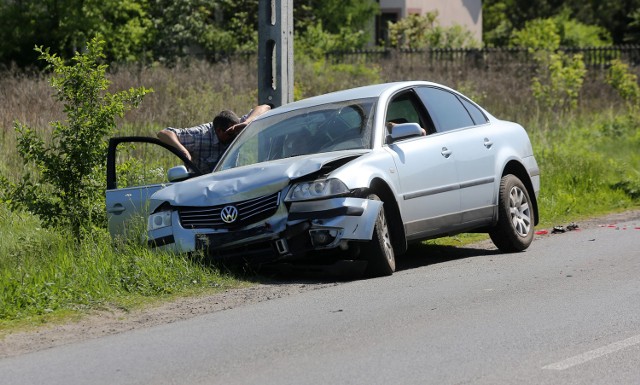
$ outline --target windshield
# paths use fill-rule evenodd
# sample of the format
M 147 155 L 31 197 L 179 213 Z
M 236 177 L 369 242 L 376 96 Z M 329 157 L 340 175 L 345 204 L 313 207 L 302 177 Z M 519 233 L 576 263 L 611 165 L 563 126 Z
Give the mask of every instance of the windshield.
M 216 170 L 221 170 L 273 160 L 302 155 L 351 149 L 371 149 L 371 129 L 376 98 L 371 98 L 327 104 L 295 110 L 261 119 L 250 124 L 236 139 L 217 165 Z

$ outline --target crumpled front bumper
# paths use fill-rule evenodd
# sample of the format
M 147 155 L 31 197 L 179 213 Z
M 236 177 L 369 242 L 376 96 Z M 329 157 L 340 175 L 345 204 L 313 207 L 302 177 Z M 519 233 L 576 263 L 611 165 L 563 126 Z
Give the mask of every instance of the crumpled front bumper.
M 381 201 L 350 197 L 337 197 L 324 200 L 281 203 L 275 214 L 265 220 L 237 229 L 230 230 L 224 229 L 187 229 L 181 226 L 177 211 L 172 212 L 172 226 L 147 232 L 151 246 L 178 252 L 191 252 L 203 249 L 209 254 L 224 259 L 239 256 L 251 259 L 280 259 L 303 254 L 309 251 L 343 247 L 349 241 L 367 241 L 371 239 L 377 216 L 382 207 Z

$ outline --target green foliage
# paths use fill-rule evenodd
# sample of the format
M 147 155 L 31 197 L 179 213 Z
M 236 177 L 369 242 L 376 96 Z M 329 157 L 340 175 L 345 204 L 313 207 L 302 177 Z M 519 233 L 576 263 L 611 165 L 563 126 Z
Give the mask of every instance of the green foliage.
M 298 0 L 294 2 L 294 22 L 297 35 L 303 33 L 307 28 L 322 24 L 324 28 L 328 33 L 335 34 L 340 34 L 340 31 L 347 27 L 354 31 L 366 30 L 379 11 L 378 1 L 366 0 Z
M 611 39 L 607 31 L 600 27 L 581 23 L 571 18 L 567 12 L 563 12 L 553 17 L 544 19 L 536 19 L 526 22 L 525 27 L 519 30 L 513 31 L 511 37 L 511 44 L 516 46 L 525 47 L 534 50 L 544 49 L 545 50 L 554 50 L 561 46 L 564 47 L 591 47 L 609 45 L 611 44 Z
M 325 93 L 353 87 L 366 85 L 380 82 L 380 72 L 378 67 L 369 63 L 353 64 L 333 64 L 322 58 L 315 60 L 301 55 L 296 58 L 296 66 L 294 92 L 294 99 L 298 100 L 303 98 Z
M 512 32 L 514 28 L 511 20 L 507 17 L 506 13 L 509 6 L 505 2 L 499 1 L 494 3 L 490 1 L 483 1 L 483 43 L 490 47 L 499 47 L 508 46 Z
M 610 41 L 614 44 L 621 44 L 625 42 L 639 42 L 638 26 L 633 24 L 635 19 L 634 12 L 640 9 L 640 0 L 628 0 L 624 1 L 614 0 L 539 0 L 535 1 L 521 0 L 483 0 L 483 36 L 485 44 L 492 46 L 506 46 L 512 31 L 523 29 L 526 23 L 532 20 L 554 18 L 559 15 L 570 15 L 577 25 L 568 25 L 566 29 L 566 40 L 563 44 L 570 44 L 578 34 L 578 41 L 596 41 L 596 35 L 604 41 Z M 565 32 L 560 32 L 564 40 Z M 606 34 L 601 33 L 606 30 Z
M 560 46 L 561 38 L 557 24 L 551 19 L 536 19 L 526 23 L 525 27 L 523 29 L 514 31 L 511 38 L 511 45 L 522 47 L 528 48 L 532 52 L 539 50 L 544 50 L 551 51 L 555 50 Z
M 213 44 L 217 44 L 217 50 L 227 50 L 236 43 L 236 39 L 231 35 L 237 31 L 231 31 L 218 37 L 216 26 L 212 21 L 218 16 L 222 19 L 229 16 L 224 14 L 221 6 L 217 4 L 212 7 L 211 1 L 203 0 L 152 0 L 149 5 L 149 12 L 154 25 L 155 34 L 152 47 L 153 57 L 158 60 L 172 62 L 177 58 L 183 57 L 199 47 L 210 48 Z
M 617 58 L 611 62 L 611 66 L 608 71 L 606 79 L 608 84 L 612 86 L 624 100 L 632 105 L 637 106 L 640 101 L 640 87 L 638 84 L 637 76 L 629 71 L 628 65 Z
M 0 6 L 0 24 L 6 27 L 0 27 L 0 62 L 7 63 L 13 61 L 22 66 L 34 64 L 38 56 L 33 50 L 34 43 L 38 46 L 46 46 L 58 53 L 63 58 L 70 58 L 78 48 L 84 46 L 94 36 L 101 35 L 106 42 L 105 53 L 110 60 L 131 61 L 144 58 L 153 37 L 154 23 L 149 14 L 149 0 L 24 0 L 20 1 L 3 2 Z
M 584 63 L 582 54 L 570 55 L 558 50 L 562 43 L 562 25 L 552 18 L 546 19 L 536 19 L 526 23 L 525 28 L 514 32 L 510 43 L 514 45 L 528 48 L 537 64 L 537 73 L 532 79 L 531 84 L 533 95 L 540 105 L 546 108 L 550 108 L 556 111 L 564 111 L 576 108 L 578 99 L 587 71 Z
M 438 12 L 429 12 L 423 16 L 412 14 L 405 18 L 395 23 L 389 23 L 389 37 L 391 46 L 396 48 L 407 49 L 442 48 L 461 48 L 478 47 L 479 43 L 473 39 L 471 32 L 463 27 L 458 25 L 447 27 L 440 26 L 437 20 Z
M 21 66 L 31 65 L 37 58 L 32 49 L 34 43 L 51 48 L 63 58 L 68 58 L 94 36 L 101 36 L 105 41 L 104 52 L 108 61 L 129 62 L 151 60 L 172 63 L 185 56 L 207 56 L 219 52 L 256 51 L 258 39 L 258 0 L 23 0 L 0 2 L 0 63 L 8 64 L 14 61 Z M 335 36 L 332 46 L 339 45 L 340 38 L 349 37 L 348 41 L 353 41 L 351 34 L 361 35 L 369 28 L 380 7 L 373 0 L 306 0 L 293 2 L 294 7 L 296 35 L 301 35 L 309 28 L 321 28 L 328 33 Z M 360 36 L 356 48 L 362 45 Z M 313 46 L 308 43 L 305 48 Z M 347 41 L 341 44 L 346 47 Z
M 89 27 L 83 33 L 82 40 L 87 41 L 97 34 L 106 42 L 104 50 L 110 59 L 121 62 L 131 62 L 144 59 L 149 55 L 148 48 L 154 41 L 154 23 L 150 16 L 148 6 L 148 0 L 131 1 L 111 0 L 86 0 L 83 4 L 84 22 Z
M 338 33 L 330 33 L 323 28 L 322 21 L 314 25 L 309 25 L 307 29 L 294 41 L 296 51 L 300 50 L 303 54 L 298 56 L 307 56 L 316 59 L 320 59 L 327 53 L 333 51 L 349 51 L 364 47 L 369 37 L 361 30 L 354 31 L 349 25 L 340 28 Z
M 5 180 L 4 187 L 5 199 L 13 209 L 23 208 L 40 217 L 45 225 L 50 227 L 61 226 L 71 229 L 73 235 L 79 238 L 94 225 L 104 225 L 103 179 L 105 174 L 106 137 L 114 132 L 117 117 L 122 117 L 126 111 L 138 106 L 148 90 L 143 87 L 112 93 L 106 92 L 110 84 L 105 75 L 107 65 L 101 64 L 103 40 L 94 39 L 88 44 L 86 53 L 76 53 L 73 59 L 74 65 L 66 65 L 63 59 L 41 47 L 37 48 L 42 60 L 48 62 L 54 74 L 50 82 L 56 93 L 55 98 L 62 103 L 68 119 L 64 122 L 57 121 L 51 123 L 53 131 L 51 143 L 46 143 L 36 131 L 17 121 L 14 127 L 18 133 L 18 151 L 25 164 L 25 175 L 20 183 L 10 183 Z
M 561 45 L 565 47 L 590 47 L 607 46 L 612 44 L 612 40 L 610 34 L 603 28 L 599 26 L 583 24 L 563 14 L 555 17 L 554 19 L 560 28 L 561 40 Z
M 531 135 L 537 160 L 541 170 L 543 186 L 539 200 L 542 220 L 555 225 L 559 222 L 587 217 L 610 211 L 632 207 L 640 202 L 636 192 L 640 184 L 640 156 L 637 151 L 640 141 L 637 116 L 624 114 L 613 117 L 606 113 L 601 112 L 579 116 L 573 120 L 565 122 L 563 127 L 553 130 L 535 130 Z
M 625 33 L 624 37 L 624 41 L 627 43 L 637 44 L 640 43 L 640 7 L 628 15 L 629 19 L 631 20 L 628 25 L 628 29 Z
M 546 51 L 541 51 L 536 54 L 536 58 L 539 66 L 538 73 L 532 80 L 532 92 L 537 101 L 543 106 L 558 111 L 563 111 L 576 108 L 580 91 L 582 87 L 587 71 L 583 59 L 582 54 L 573 55 L 569 55 L 562 52 L 554 53 L 550 53 Z

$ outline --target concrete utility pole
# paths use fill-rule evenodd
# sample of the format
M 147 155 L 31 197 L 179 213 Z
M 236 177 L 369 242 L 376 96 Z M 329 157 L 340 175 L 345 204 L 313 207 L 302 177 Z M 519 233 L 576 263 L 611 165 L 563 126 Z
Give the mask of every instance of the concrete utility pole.
M 293 85 L 294 81 L 293 70 L 293 0 L 259 0 L 259 30 L 258 69 L 258 98 L 259 104 L 269 104 L 274 108 L 293 101 Z

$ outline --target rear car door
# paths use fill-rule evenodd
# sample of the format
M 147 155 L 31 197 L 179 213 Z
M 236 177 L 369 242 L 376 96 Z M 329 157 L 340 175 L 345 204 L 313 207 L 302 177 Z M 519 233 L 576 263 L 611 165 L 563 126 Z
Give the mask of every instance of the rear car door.
M 203 174 L 200 170 L 176 149 L 154 138 L 146 137 L 116 137 L 109 140 L 107 163 L 107 174 L 106 207 L 109 231 L 114 238 L 118 236 L 131 237 L 142 236 L 146 231 L 146 221 L 149 214 L 149 198 L 157 191 L 173 183 L 168 180 L 168 170 L 174 166 L 186 165 L 190 171 L 186 179 Z
M 493 209 L 496 203 L 495 184 L 496 178 L 495 159 L 497 138 L 492 131 L 488 119 L 481 110 L 470 101 L 462 96 L 438 87 L 418 87 L 416 92 L 426 107 L 434 123 L 437 132 L 446 133 L 456 166 L 456 170 L 460 189 L 461 207 L 461 224 L 465 226 L 486 222 L 491 220 L 493 216 Z

